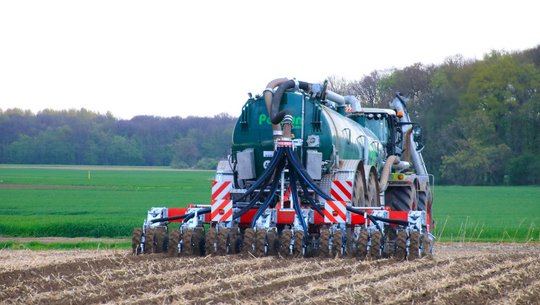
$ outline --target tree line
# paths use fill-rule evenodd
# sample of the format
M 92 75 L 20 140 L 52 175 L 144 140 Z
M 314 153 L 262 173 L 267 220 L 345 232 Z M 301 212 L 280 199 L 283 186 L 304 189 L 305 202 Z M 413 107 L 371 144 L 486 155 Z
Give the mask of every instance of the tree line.
M 0 163 L 31 164 L 77 164 L 102 165 L 172 166 L 176 168 L 192 168 L 213 169 L 219 160 L 229 153 L 231 134 L 235 119 L 226 114 L 222 114 L 211 117 L 176 117 L 166 118 L 151 116 L 136 116 L 129 120 L 116 119 L 110 112 L 104 115 L 85 110 L 43 110 L 36 114 L 18 109 L 0 110 Z
M 397 91 L 412 99 L 407 107 L 413 120 L 423 126 L 425 149 L 423 155 L 430 173 L 434 174 L 439 183 L 471 185 L 540 184 L 540 46 L 528 50 L 517 52 L 492 51 L 481 60 L 468 60 L 459 55 L 447 58 L 441 65 L 426 65 L 418 63 L 401 69 L 373 72 L 356 81 L 348 81 L 335 77 L 331 78 L 332 89 L 343 94 L 354 94 L 369 107 L 386 107 Z
M 426 65 L 419 63 L 400 69 L 378 70 L 352 81 L 333 76 L 329 78 L 332 90 L 345 95 L 356 95 L 366 107 L 386 107 L 397 91 L 410 98 L 408 106 L 412 119 L 423 127 L 425 149 L 423 153 L 429 172 L 435 175 L 438 183 L 471 185 L 540 184 L 540 46 L 532 49 L 518 52 L 493 51 L 480 60 L 468 60 L 459 55 L 449 57 L 440 65 Z M 232 130 L 236 119 L 224 113 L 213 117 L 174 117 L 136 116 L 129 120 L 116 119 L 111 113 L 99 114 L 84 109 L 59 111 L 43 110 L 36 114 L 18 109 L 0 110 L 0 163 L 172 166 L 178 168 L 212 168 L 229 153 Z

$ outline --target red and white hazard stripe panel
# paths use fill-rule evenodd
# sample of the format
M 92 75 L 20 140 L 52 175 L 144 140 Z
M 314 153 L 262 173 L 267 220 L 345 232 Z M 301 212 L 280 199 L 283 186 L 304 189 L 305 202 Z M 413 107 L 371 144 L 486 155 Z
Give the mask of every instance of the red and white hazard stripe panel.
M 323 212 L 325 216 L 323 220 L 327 223 L 344 223 L 347 221 L 346 206 L 346 202 L 337 200 L 329 200 L 325 202 L 325 208 Z
M 230 199 L 230 191 L 232 188 L 232 181 L 213 181 L 212 184 L 212 194 L 211 199 L 213 200 L 226 199 Z
M 331 196 L 334 200 L 341 201 L 350 202 L 352 201 L 353 183 L 352 181 L 348 180 L 333 180 L 331 186 Z
M 211 221 L 213 222 L 217 222 L 232 221 L 233 205 L 232 200 L 224 199 L 220 199 L 218 200 L 214 200 L 212 201 L 211 210 Z

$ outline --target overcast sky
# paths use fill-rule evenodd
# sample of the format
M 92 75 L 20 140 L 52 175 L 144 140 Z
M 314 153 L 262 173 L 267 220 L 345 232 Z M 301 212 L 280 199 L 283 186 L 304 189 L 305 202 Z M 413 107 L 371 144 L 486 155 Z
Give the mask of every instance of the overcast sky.
M 101 113 L 109 111 L 118 118 L 129 119 L 136 115 L 179 116 L 210 116 L 225 112 L 237 117 L 249 92 L 260 94 L 270 80 L 280 77 L 288 77 L 310 82 L 321 82 L 330 74 L 354 80 L 376 69 L 401 68 L 417 62 L 439 64 L 449 56 L 461 54 L 466 58 L 480 58 L 492 50 L 516 51 L 536 47 L 540 42 L 539 1 L 461 1 L 338 1 L 255 1 L 112 1 L 14 1 L 0 0 L 0 109 L 16 107 L 36 112 L 47 108 L 59 110 L 84 108 Z

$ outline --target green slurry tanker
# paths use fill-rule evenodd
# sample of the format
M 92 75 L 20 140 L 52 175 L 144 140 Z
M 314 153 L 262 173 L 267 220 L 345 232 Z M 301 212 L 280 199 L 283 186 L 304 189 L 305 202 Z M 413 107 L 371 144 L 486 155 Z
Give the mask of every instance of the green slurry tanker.
M 211 187 L 211 202 L 203 204 L 191 204 L 184 208 L 155 207 L 149 210 L 143 226 L 133 231 L 133 254 L 165 252 L 172 256 L 189 256 L 247 254 L 257 257 L 268 256 L 291 257 L 336 257 L 413 259 L 429 255 L 433 252 L 432 180 L 426 169 L 421 153 L 422 148 L 420 128 L 411 121 L 406 108 L 407 99 L 399 94 L 391 101 L 388 109 L 366 108 L 353 96 L 342 96 L 327 89 L 327 84 L 314 84 L 290 79 L 277 79 L 270 82 L 262 94 L 248 99 L 236 123 L 232 137 L 231 156 L 219 163 Z

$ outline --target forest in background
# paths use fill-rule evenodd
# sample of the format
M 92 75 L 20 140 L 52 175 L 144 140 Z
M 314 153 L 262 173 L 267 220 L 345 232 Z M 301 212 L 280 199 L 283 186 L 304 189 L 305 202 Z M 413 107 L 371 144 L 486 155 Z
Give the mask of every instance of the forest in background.
M 434 174 L 438 183 L 467 185 L 540 184 L 540 45 L 535 48 L 518 52 L 493 51 L 480 60 L 468 60 L 459 55 L 447 58 L 442 64 L 434 65 L 416 64 L 400 69 L 378 70 L 352 81 L 333 76 L 329 77 L 331 89 L 342 94 L 358 96 L 365 107 L 386 107 L 396 92 L 400 92 L 411 99 L 408 106 L 412 119 L 423 127 L 425 148 L 423 154 L 429 172 Z M 218 161 L 229 153 L 232 130 L 236 119 L 224 113 L 213 117 L 174 117 L 136 116 L 129 120 L 116 119 L 111 113 L 100 114 L 85 110 L 45 110 L 35 113 L 19 109 L 0 109 L 0 163 L 33 164 L 143 165 L 148 166 L 171 166 L 177 168 L 214 168 Z

